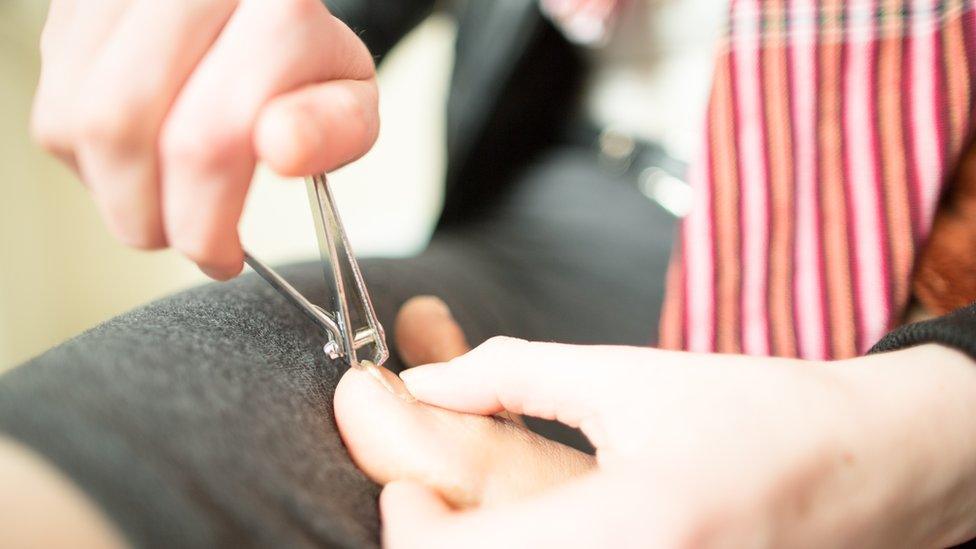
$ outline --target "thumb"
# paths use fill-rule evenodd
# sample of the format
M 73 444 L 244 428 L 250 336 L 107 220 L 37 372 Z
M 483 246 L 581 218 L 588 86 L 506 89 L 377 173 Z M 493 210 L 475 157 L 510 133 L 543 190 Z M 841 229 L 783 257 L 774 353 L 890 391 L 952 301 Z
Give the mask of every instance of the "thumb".
M 623 366 L 637 361 L 640 349 L 627 347 L 585 346 L 532 342 L 500 337 L 489 340 L 469 353 L 448 362 L 417 367 L 403 372 L 401 376 L 411 393 L 424 402 L 457 411 L 487 415 L 506 411 L 559 421 L 577 428 L 586 418 L 597 419 L 605 395 L 612 394 L 611 389 L 626 381 Z
M 310 85 L 275 98 L 263 109 L 255 129 L 254 139 L 256 152 L 275 172 L 287 176 L 300 176 L 334 170 L 357 159 L 366 153 L 376 141 L 379 129 L 378 96 L 375 79 L 363 80 L 339 80 Z

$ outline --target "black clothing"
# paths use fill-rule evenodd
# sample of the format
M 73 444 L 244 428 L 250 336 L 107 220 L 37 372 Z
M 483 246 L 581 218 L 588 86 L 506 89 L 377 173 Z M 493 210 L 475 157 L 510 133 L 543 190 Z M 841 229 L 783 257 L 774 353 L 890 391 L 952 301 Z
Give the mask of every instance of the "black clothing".
M 566 131 L 566 121 L 573 119 L 586 68 L 579 50 L 565 40 L 538 10 L 538 0 L 517 0 L 436 2 L 432 0 L 324 0 L 336 16 L 361 32 L 364 40 L 380 58 L 405 34 L 438 6 L 444 5 L 458 20 L 456 56 L 448 104 L 448 153 L 447 188 L 442 225 L 467 219 L 478 213 L 480 202 L 470 197 L 488 197 L 512 179 L 495 175 L 517 172 L 536 155 L 548 148 L 554 137 Z M 871 352 L 880 352 L 927 342 L 942 343 L 976 356 L 976 304 L 944 318 L 903 327 L 881 340 Z
M 63 471 L 94 499 L 134 545 L 169 547 L 245 546 L 372 546 L 378 544 L 377 489 L 351 462 L 338 436 L 332 413 L 332 395 L 345 366 L 325 359 L 321 333 L 255 274 L 250 274 L 228 283 L 208 285 L 170 297 L 116 318 L 0 377 L 0 431 L 30 446 Z M 448 303 L 473 345 L 496 334 L 578 343 L 653 344 L 674 225 L 672 217 L 640 194 L 631 180 L 601 171 L 593 151 L 566 146 L 548 154 L 528 168 L 480 221 L 439 229 L 428 249 L 415 259 L 369 259 L 362 264 L 379 317 L 389 330 L 397 308 L 417 293 L 438 295 Z M 321 265 L 313 262 L 281 270 L 306 297 L 325 296 Z M 387 365 L 400 369 L 395 357 Z
M 234 281 L 190 290 L 116 318 L 0 377 L 0 431 L 30 446 L 62 470 L 95 500 L 134 545 L 170 547 L 242 546 L 373 546 L 378 543 L 377 488 L 351 463 L 338 436 L 332 414 L 332 391 L 346 366 L 324 359 L 320 333 L 259 278 L 250 274 Z M 418 293 L 442 296 L 474 345 L 496 334 L 566 342 L 646 345 L 654 343 L 674 220 L 637 191 L 631 179 L 604 173 L 591 150 L 556 145 L 574 108 L 584 68 L 579 54 L 538 13 L 536 0 L 465 1 L 453 6 L 459 29 L 449 102 L 447 193 L 441 223 L 428 249 L 415 259 L 365 261 L 363 267 L 380 318 L 389 329 L 398 306 Z M 434 8 L 434 0 L 325 0 L 333 12 L 361 34 L 374 53 L 381 56 Z M 916 343 L 952 327 L 953 341 L 965 341 L 973 314 L 889 336 L 878 351 Z M 284 268 L 282 272 L 307 296 L 322 295 L 321 267 L 314 263 Z
M 888 334 L 871 349 L 870 353 L 888 352 L 928 343 L 935 343 L 944 345 L 961 351 L 976 359 L 976 304 L 937 318 L 906 325 L 896 329 Z
M 448 3 L 429 0 L 324 0 L 331 12 L 358 32 L 374 54 L 381 59 L 398 40 L 433 11 L 436 3 L 456 19 L 458 27 L 454 63 L 447 103 L 446 128 L 447 162 L 445 199 L 440 225 L 469 222 L 473 216 L 485 214 L 484 204 L 540 153 L 544 152 L 565 132 L 567 121 L 573 119 L 578 107 L 578 97 L 585 74 L 585 65 L 580 51 L 569 43 L 540 13 L 537 0 L 454 0 Z

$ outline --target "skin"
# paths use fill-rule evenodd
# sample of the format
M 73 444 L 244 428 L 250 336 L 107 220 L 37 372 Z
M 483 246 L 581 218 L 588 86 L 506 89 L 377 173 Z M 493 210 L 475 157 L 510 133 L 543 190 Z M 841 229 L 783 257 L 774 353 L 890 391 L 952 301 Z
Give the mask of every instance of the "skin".
M 123 537 L 109 520 L 89 498 L 57 469 L 32 451 L 8 439 L 0 437 L 0 486 L 4 487 L 0 492 L 0 546 L 9 548 L 34 547 L 119 548 L 126 546 Z
M 420 368 L 402 377 L 421 403 L 404 405 L 353 372 L 343 379 L 336 396 L 337 414 L 351 453 L 369 474 L 387 484 L 381 500 L 385 543 L 392 547 L 536 545 L 592 546 L 945 546 L 976 535 L 970 509 L 976 507 L 976 416 L 970 412 L 976 393 L 976 373 L 969 358 L 936 345 L 836 363 L 815 363 L 767 358 L 697 355 L 620 347 L 580 347 L 497 339 L 457 358 L 464 337 L 450 319 L 427 306 L 424 314 L 441 316 L 421 330 L 431 349 L 414 349 L 413 362 L 451 362 Z M 110 231 L 128 245 L 149 249 L 174 247 L 218 280 L 239 274 L 244 256 L 236 229 L 255 164 L 261 160 L 285 176 L 332 170 L 363 155 L 375 141 L 379 125 L 374 64 L 364 44 L 317 0 L 220 0 L 161 2 L 146 0 L 53 0 L 42 40 L 43 65 L 31 122 L 36 141 L 76 170 L 94 198 Z M 8 441 L 0 440 L 0 485 L 17 489 L 0 491 L 2 545 L 121 546 L 121 536 L 87 498 L 41 458 Z M 505 411 L 551 418 L 582 428 L 599 450 L 597 464 L 491 416 Z M 410 436 L 399 445 L 379 445 L 363 425 L 400 425 Z M 546 3 L 558 19 L 562 2 Z
M 976 535 L 971 511 L 976 487 L 976 444 L 971 403 L 976 396 L 976 371 L 968 357 L 935 345 L 848 361 L 820 364 L 792 360 L 678 353 L 622 347 L 579 347 L 497 338 L 466 354 L 464 336 L 442 303 L 425 298 L 407 303 L 398 320 L 398 347 L 412 361 L 438 363 L 416 368 L 401 377 L 420 402 L 406 403 L 389 393 L 368 376 L 351 369 L 337 387 L 335 404 L 340 430 L 352 456 L 368 475 L 386 485 L 381 498 L 384 544 L 389 547 L 538 546 L 794 547 L 819 546 L 898 547 L 949 546 Z M 123 546 L 122 536 L 92 502 L 40 456 L 0 439 L 0 484 L 16 489 L 0 491 L 0 528 L 5 546 L 52 546 L 63 536 L 79 546 Z M 598 448 L 597 460 L 535 436 L 516 424 L 491 417 L 502 410 L 553 418 L 581 427 Z
M 243 253 L 237 229 L 249 183 L 258 160 L 282 175 L 295 176 L 333 170 L 362 156 L 374 144 L 379 127 L 375 70 L 371 54 L 351 29 L 330 14 L 319 0 L 219 0 L 160 2 L 152 0 L 53 0 L 41 40 L 42 69 L 32 115 L 32 131 L 36 141 L 75 170 L 91 193 L 109 230 L 122 242 L 143 249 L 175 248 L 197 263 L 206 274 L 219 280 L 234 277 L 243 268 Z
M 510 416 L 498 417 L 459 413 L 417 402 L 405 402 L 390 393 L 367 374 L 357 370 L 351 370 L 339 381 L 334 402 L 338 427 L 352 458 L 371 478 L 382 484 L 396 480 L 411 479 L 429 486 L 454 508 L 475 508 L 505 504 L 539 493 L 570 478 L 589 472 L 596 464 L 592 457 L 532 433 Z M 444 303 L 433 297 L 418 297 L 404 304 L 396 321 L 397 346 L 404 361 L 408 366 L 452 359 L 470 350 L 462 332 Z
M 507 503 L 542 492 L 549 487 L 589 471 L 596 465 L 592 457 L 534 435 L 512 420 L 452 412 L 420 403 L 408 404 L 393 396 L 368 375 L 352 369 L 337 388 L 336 407 L 343 414 L 339 424 L 353 458 L 369 475 L 383 483 L 410 478 L 436 488 L 444 499 L 458 508 L 476 508 Z M 126 547 L 124 537 L 97 505 L 68 478 L 41 456 L 11 440 L 0 436 L 0 486 L 12 488 L 0 490 L 0 547 Z M 436 298 L 418 297 L 405 304 L 396 320 L 397 348 L 408 365 L 448 360 L 470 350 L 463 334 L 442 302 Z M 367 412 L 361 403 L 369 402 L 377 408 Z M 393 452 L 376 450 L 389 447 Z
M 443 487 L 415 472 L 395 471 L 395 453 L 379 444 L 353 451 L 370 454 L 371 471 L 406 479 L 389 482 L 380 498 L 386 547 L 601 546 L 708 547 L 931 547 L 953 545 L 976 535 L 972 509 L 976 501 L 976 420 L 970 410 L 976 395 L 976 370 L 966 355 L 932 344 L 894 353 L 831 363 L 724 355 L 698 355 L 639 348 L 559 345 L 497 338 L 452 361 L 411 369 L 400 376 L 419 401 L 448 410 L 483 416 L 507 411 L 558 420 L 582 429 L 598 449 L 598 463 L 591 473 L 560 476 L 557 461 L 544 489 L 497 504 L 459 510 L 443 493 Z M 343 406 L 341 392 L 358 386 L 343 380 L 337 395 L 337 412 L 347 441 L 359 446 L 364 439 L 350 429 L 409 419 L 417 412 L 397 406 Z M 457 456 L 444 457 L 435 443 L 427 450 L 427 466 L 441 468 Z M 361 391 L 355 396 L 380 401 L 391 397 L 378 391 Z M 492 476 L 493 471 L 472 460 L 473 476 Z

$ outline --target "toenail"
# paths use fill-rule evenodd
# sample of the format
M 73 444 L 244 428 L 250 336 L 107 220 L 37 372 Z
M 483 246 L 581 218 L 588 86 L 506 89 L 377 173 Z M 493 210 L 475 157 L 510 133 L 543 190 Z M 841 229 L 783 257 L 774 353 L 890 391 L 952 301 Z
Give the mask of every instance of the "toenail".
M 417 399 L 410 393 L 402 379 L 388 369 L 376 365 L 369 361 L 361 361 L 360 366 L 366 372 L 376 381 L 391 393 L 407 403 L 416 402 Z

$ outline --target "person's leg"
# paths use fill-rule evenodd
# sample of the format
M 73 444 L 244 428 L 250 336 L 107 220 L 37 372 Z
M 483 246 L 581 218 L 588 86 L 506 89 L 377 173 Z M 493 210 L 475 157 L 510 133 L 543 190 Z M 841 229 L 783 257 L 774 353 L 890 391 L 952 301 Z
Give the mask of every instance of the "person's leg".
M 482 299 L 460 302 L 445 296 L 473 346 L 494 335 L 507 335 L 533 340 L 588 344 L 653 345 L 656 341 L 666 275 L 677 224 L 674 216 L 643 195 L 636 184 L 641 171 L 660 164 L 665 172 L 681 169 L 658 150 L 647 150 L 629 170 L 604 169 L 596 152 L 589 148 L 567 147 L 555 150 L 531 165 L 487 218 L 435 240 L 434 245 L 453 244 L 465 253 L 475 253 L 495 285 Z M 556 423 L 528 419 L 530 427 L 544 435 L 577 448 L 591 450 L 587 441 L 577 432 Z M 470 314 L 480 314 L 485 307 L 504 309 L 490 315 L 495 319 L 486 329 Z M 459 297 L 478 297 L 478 288 L 459 293 Z M 491 297 L 496 290 L 507 297 L 496 304 Z M 460 271 L 449 279 L 464 282 L 465 274 Z
M 493 286 L 480 293 L 477 287 L 460 293 L 468 302 L 447 300 L 474 345 L 491 335 L 511 335 L 528 339 L 586 343 L 649 345 L 655 343 L 667 267 L 674 239 L 675 218 L 638 191 L 634 172 L 618 176 L 601 168 L 596 153 L 586 148 L 566 147 L 553 151 L 532 164 L 493 209 L 491 216 L 447 234 L 435 236 L 430 253 L 440 254 L 445 247 L 454 248 L 448 254 L 473 253 L 493 280 Z M 485 329 L 475 318 L 487 305 L 496 321 Z M 467 277 L 462 264 L 449 279 L 462 284 Z M 508 298 L 496 304 L 492 292 L 503 292 Z M 435 295 L 441 295 L 437 288 L 430 288 Z
M 232 282 L 188 291 L 118 318 L 46 354 L 0 379 L 0 430 L 38 451 L 77 482 L 137 545 L 257 544 L 262 545 L 370 545 L 377 541 L 376 488 L 350 461 L 336 432 L 331 400 L 344 365 L 326 360 L 321 351 L 323 336 L 260 279 L 248 274 Z M 541 160 L 488 222 L 437 236 L 425 253 L 414 259 L 364 261 L 364 269 L 380 317 L 388 328 L 398 307 L 413 294 L 438 294 L 448 303 L 473 344 L 495 334 L 576 342 L 641 343 L 652 339 L 672 223 L 628 185 L 599 175 L 590 158 L 566 151 Z M 324 292 L 321 266 L 313 263 L 282 269 L 283 274 L 312 299 Z

